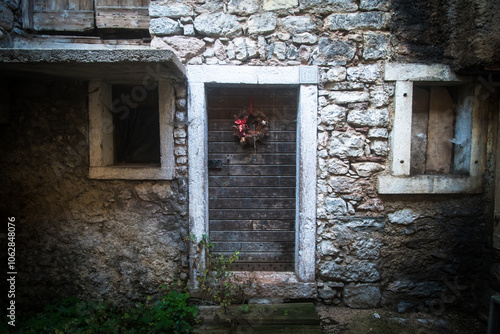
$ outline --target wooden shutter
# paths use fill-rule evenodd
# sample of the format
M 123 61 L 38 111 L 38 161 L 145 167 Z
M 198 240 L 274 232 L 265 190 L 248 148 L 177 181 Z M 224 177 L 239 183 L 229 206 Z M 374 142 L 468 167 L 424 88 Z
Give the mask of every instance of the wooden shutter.
M 96 27 L 102 29 L 104 28 L 109 29 L 149 29 L 150 20 L 148 10 L 149 0 L 95 0 L 96 8 Z
M 94 29 L 94 9 L 93 0 L 33 0 L 32 13 L 32 29 L 39 31 L 76 31 L 80 32 Z M 31 16 L 28 12 L 24 14 Z
M 244 108 L 248 108 L 250 93 L 250 88 L 212 88 L 207 91 L 209 165 L 209 234 L 216 251 L 228 256 L 239 250 L 239 261 L 231 268 L 235 270 L 266 271 L 294 271 L 295 219 L 296 143 L 297 91 L 293 89 L 277 88 L 253 88 L 254 109 L 264 112 L 270 118 L 270 130 L 268 137 L 255 145 L 241 146 L 233 134 L 234 115 Z

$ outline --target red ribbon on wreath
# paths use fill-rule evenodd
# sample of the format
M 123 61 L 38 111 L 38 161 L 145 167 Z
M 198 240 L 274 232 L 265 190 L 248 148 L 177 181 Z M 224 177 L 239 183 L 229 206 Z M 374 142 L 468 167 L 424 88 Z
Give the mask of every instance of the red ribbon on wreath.
M 245 118 L 241 119 L 238 119 L 234 122 L 238 125 L 239 131 L 240 132 L 245 136 L 244 129 L 245 126 L 247 122 L 247 119 Z

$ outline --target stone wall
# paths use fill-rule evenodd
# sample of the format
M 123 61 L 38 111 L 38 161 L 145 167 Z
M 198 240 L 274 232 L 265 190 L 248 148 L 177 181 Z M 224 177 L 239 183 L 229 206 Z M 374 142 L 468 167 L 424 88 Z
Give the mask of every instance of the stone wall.
M 86 82 L 74 82 L 2 78 L 2 82 L 10 82 L 1 89 L 10 96 L 10 122 L 1 125 L 0 153 L 2 151 L 0 183 L 0 210 L 2 217 L 13 216 L 17 219 L 16 243 L 17 285 L 16 301 L 20 312 L 42 305 L 53 299 L 76 295 L 85 298 L 113 301 L 121 304 L 144 300 L 146 296 L 160 293 L 162 284 L 184 284 L 187 279 L 188 257 L 185 240 L 188 235 L 187 202 L 185 127 L 182 123 L 185 118 L 185 88 L 179 85 L 176 90 L 178 106 L 176 136 L 177 177 L 171 181 L 88 180 L 89 159 L 88 142 L 88 86 Z
M 277 66 L 318 65 L 320 74 L 318 128 L 316 275 L 320 300 L 326 303 L 354 307 L 388 306 L 403 311 L 412 309 L 439 312 L 452 305 L 474 306 L 479 297 L 476 292 L 487 269 L 487 210 L 491 194 L 486 185 L 484 195 L 380 196 L 376 188 L 376 176 L 389 170 L 389 136 L 394 113 L 394 83 L 384 81 L 384 63 L 388 61 L 449 62 L 442 6 L 434 1 L 428 6 L 417 6 L 415 2 L 380 0 L 230 0 L 187 0 L 183 1 L 152 1 L 150 5 L 152 48 L 173 50 L 185 64 Z M 77 82 L 17 81 L 10 87 L 12 119 L 2 132 L 1 149 L 3 153 L 1 203 L 6 214 L 18 214 L 24 223 L 19 233 L 19 262 L 24 267 L 23 298 L 42 296 L 41 301 L 54 297 L 74 294 L 124 303 L 141 299 L 147 294 L 156 293 L 160 284 L 187 279 L 188 254 L 184 240 L 188 233 L 186 168 L 187 164 L 186 91 L 177 86 L 175 148 L 178 176 L 174 181 L 151 182 L 131 181 L 100 181 L 87 179 L 88 163 L 87 85 Z
M 264 0 L 242 1 L 154 1 L 150 4 L 152 47 L 173 49 L 185 64 L 282 66 L 319 65 L 320 74 L 318 124 L 317 239 L 316 270 L 319 296 L 325 303 L 361 307 L 389 306 L 404 311 L 412 309 L 440 312 L 449 306 L 474 304 L 479 297 L 473 293 L 486 269 L 483 256 L 486 248 L 487 233 L 484 196 L 380 196 L 376 189 L 376 175 L 388 169 L 389 137 L 393 107 L 394 84 L 384 81 L 384 62 L 389 61 L 445 62 L 446 30 L 434 16 L 442 14 L 440 5 L 420 6 L 402 1 L 367 0 L 355 1 Z
M 12 47 L 12 36 L 19 35 L 23 34 L 22 28 L 21 5 L 21 0 L 2 0 L 0 3 L 0 48 L 5 48 Z

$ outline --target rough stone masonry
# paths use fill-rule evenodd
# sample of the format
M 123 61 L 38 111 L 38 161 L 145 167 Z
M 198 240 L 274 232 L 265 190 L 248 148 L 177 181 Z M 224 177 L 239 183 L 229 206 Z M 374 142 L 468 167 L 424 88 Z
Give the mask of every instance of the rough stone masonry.
M 379 195 L 375 177 L 390 170 L 389 139 L 393 124 L 395 84 L 384 80 L 385 62 L 449 62 L 458 69 L 495 61 L 490 52 L 478 53 L 464 64 L 450 52 L 455 46 L 445 38 L 460 19 L 444 24 L 446 15 L 452 15 L 458 4 L 452 0 L 448 14 L 438 2 L 415 1 L 410 4 L 397 0 L 197 0 L 174 1 L 151 1 L 149 5 L 151 48 L 173 50 L 185 65 L 318 66 L 320 76 L 318 104 L 316 275 L 319 299 L 325 303 L 360 308 L 387 306 L 403 312 L 411 309 L 438 313 L 450 305 L 474 306 L 484 297 L 479 293 L 486 271 L 488 212 L 491 208 L 492 166 L 488 165 L 483 193 L 463 195 Z M 186 167 L 189 163 L 187 157 L 186 90 L 181 84 L 176 86 L 175 145 L 177 176 L 173 181 L 100 181 L 87 179 L 88 137 L 86 86 L 78 82 L 65 85 L 55 81 L 35 80 L 27 82 L 19 80 L 9 87 L 14 118 L 0 141 L 2 153 L 1 200 L 9 210 L 22 213 L 31 230 L 22 231 L 19 237 L 26 268 L 25 298 L 42 295 L 42 300 L 74 294 L 124 303 L 139 301 L 144 295 L 158 293 L 160 284 L 184 284 L 187 279 L 188 253 L 184 241 L 188 235 Z M 20 34 L 19 6 L 14 0 L 0 3 L 0 27 L 2 46 L 11 46 L 11 34 Z M 452 40 L 459 40 L 463 32 L 455 31 Z

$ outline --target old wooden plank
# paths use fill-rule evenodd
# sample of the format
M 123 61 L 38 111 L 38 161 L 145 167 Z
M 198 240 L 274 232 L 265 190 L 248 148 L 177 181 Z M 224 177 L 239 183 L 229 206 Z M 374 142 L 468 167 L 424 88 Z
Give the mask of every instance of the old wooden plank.
M 231 270 L 236 271 L 294 271 L 294 263 L 233 263 L 230 268 Z
M 247 219 L 251 220 L 258 219 L 295 219 L 295 209 L 251 209 L 247 210 L 233 209 L 209 209 L 209 218 L 217 220 L 224 219 Z
M 291 209 L 295 208 L 295 198 L 244 198 L 246 199 L 240 198 L 235 199 L 229 198 L 216 198 L 214 199 L 210 199 L 209 202 L 210 208 L 217 209 L 245 209 L 249 210 L 260 209 L 267 209 L 265 208 L 274 209 Z
M 423 174 L 425 173 L 428 130 L 429 112 L 429 91 L 423 88 L 418 87 L 414 87 L 413 92 L 412 117 L 411 142 L 411 160 L 410 173 L 413 175 Z
M 454 161 L 453 166 L 455 175 L 456 174 L 468 175 L 470 171 L 471 150 L 472 136 L 472 112 L 475 101 L 474 93 L 472 84 L 471 84 L 460 87 L 457 88 L 457 101 L 455 125 L 454 148 Z
M 224 242 L 257 242 L 275 242 L 291 242 L 295 240 L 295 231 L 210 231 L 210 239 L 215 242 L 215 241 Z
M 209 190 L 209 198 L 251 198 L 255 197 L 262 198 L 277 198 L 282 197 L 291 198 L 295 198 L 295 188 L 291 187 L 278 188 L 256 187 L 247 188 L 245 187 L 211 187 Z
M 322 330 L 320 325 L 259 325 L 245 322 L 237 326 L 240 331 L 256 334 L 301 334 L 305 333 L 310 334 L 321 334 Z M 207 325 L 205 324 L 195 328 L 193 332 L 195 334 L 209 333 L 212 334 L 229 334 L 234 332 L 230 325 L 225 325 L 221 324 L 217 325 Z
M 248 164 L 251 165 L 292 165 L 296 163 L 296 157 L 295 153 L 273 153 L 269 154 L 261 153 L 256 154 L 253 151 L 251 155 L 246 152 L 245 153 L 233 154 L 209 154 L 209 160 L 222 160 L 223 164 L 227 166 L 229 158 L 229 164 L 242 165 Z
M 228 131 L 228 130 L 232 131 L 232 127 L 234 123 L 234 119 L 209 119 L 207 123 L 208 131 Z M 269 132 L 276 131 L 294 131 L 296 127 L 296 121 L 288 121 L 286 122 L 274 119 L 269 119 Z
M 233 142 L 238 140 L 234 134 L 231 128 L 227 128 L 221 131 L 208 131 L 208 138 L 209 142 Z M 291 130 L 289 131 L 270 131 L 268 135 L 264 139 L 269 142 L 274 142 L 278 141 L 283 142 L 296 142 L 296 131 Z
M 294 261 L 294 252 L 238 252 L 238 258 L 237 262 L 240 263 L 254 262 L 271 263 L 289 263 Z M 234 252 L 220 252 L 220 254 L 226 257 L 230 257 L 230 256 L 234 255 Z
M 209 152 L 226 153 L 245 153 L 251 154 L 256 152 L 261 153 L 295 153 L 296 147 L 296 142 L 273 142 L 259 141 L 256 146 L 256 151 L 253 145 L 247 145 L 243 146 L 238 143 L 208 143 Z
M 297 116 L 296 107 L 278 106 L 280 107 L 254 107 L 252 110 L 255 112 L 261 112 L 265 114 L 270 120 L 281 121 L 296 121 Z M 240 108 L 218 107 L 212 107 L 214 106 L 208 108 L 209 117 L 215 119 L 223 119 L 231 121 L 235 120 L 243 109 L 248 112 L 248 108 Z
M 426 173 L 449 173 L 451 169 L 454 131 L 454 103 L 446 87 L 432 86 L 430 90 L 429 119 L 428 141 L 426 163 Z
M 256 251 L 267 252 L 294 252 L 295 242 L 213 242 L 215 249 L 219 252 L 223 252 L 248 251 L 252 252 Z
M 36 11 L 45 11 L 49 9 L 47 6 L 47 0 L 33 0 L 32 2 L 33 6 L 33 10 Z M 29 0 L 28 1 L 29 3 Z
M 68 10 L 68 0 L 47 0 L 48 9 L 52 11 L 63 10 Z
M 293 231 L 295 227 L 295 220 L 211 220 L 209 224 L 209 231 L 231 231 L 235 230 L 244 231 L 271 231 L 282 230 Z
M 296 174 L 296 166 L 290 166 L 276 165 L 272 166 L 260 165 L 236 165 L 230 164 L 228 165 L 223 162 L 221 170 L 217 168 L 209 169 L 209 175 L 227 175 L 250 176 L 254 176 L 263 175 L 261 176 L 275 175 L 292 176 Z
M 296 178 L 292 176 L 209 176 L 209 186 L 224 187 L 230 186 L 235 187 L 295 187 Z
M 94 29 L 94 11 L 68 11 L 65 10 L 61 11 L 55 11 L 33 12 L 33 29 L 37 30 L 64 31 L 88 31 Z
M 265 333 L 314 333 L 321 334 L 321 321 L 317 313 L 313 303 L 280 303 L 278 304 L 249 304 L 244 312 L 239 305 L 233 305 L 229 306 L 229 313 L 233 318 L 237 318 L 237 328 L 243 332 L 264 334 Z M 230 330 L 230 326 L 229 316 L 222 313 L 219 307 L 200 307 L 200 316 L 204 325 L 197 328 L 194 332 L 201 333 L 230 333 L 230 331 L 224 332 L 223 329 Z M 203 330 L 197 332 L 198 328 Z M 210 325 L 214 327 L 206 327 Z
M 149 29 L 150 20 L 147 7 L 128 8 L 126 7 L 96 7 L 96 24 L 97 28 L 130 29 Z
M 247 95 L 221 96 L 223 95 L 215 96 L 208 95 L 207 102 L 207 108 L 222 108 L 238 110 L 245 109 L 249 110 L 250 98 L 248 94 Z M 260 110 L 263 108 L 296 108 L 297 103 L 297 99 L 284 96 L 279 96 L 277 95 L 271 98 L 267 98 L 263 96 L 255 95 L 254 94 L 252 108 L 254 110 Z
M 32 1 L 30 0 L 22 0 L 22 23 L 23 29 L 32 29 L 33 27 L 33 14 L 34 6 Z

